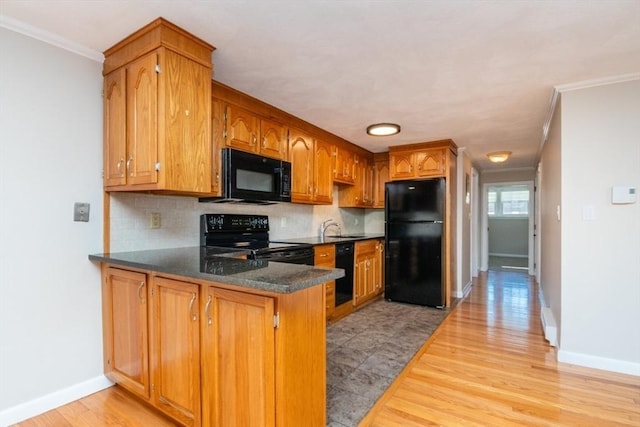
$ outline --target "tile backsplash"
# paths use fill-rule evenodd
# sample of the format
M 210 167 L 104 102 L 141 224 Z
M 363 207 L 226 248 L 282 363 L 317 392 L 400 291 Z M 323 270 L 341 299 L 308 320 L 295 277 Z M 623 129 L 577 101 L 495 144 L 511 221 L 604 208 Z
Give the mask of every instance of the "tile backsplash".
M 337 203 L 338 198 L 337 187 L 334 187 L 334 205 L 309 205 L 286 203 L 268 205 L 199 203 L 196 197 L 163 196 L 133 193 L 111 193 L 111 229 L 111 252 L 177 247 L 199 246 L 199 216 L 204 213 L 224 213 L 269 215 L 271 240 L 314 236 L 318 235 L 322 221 L 332 219 L 340 224 L 343 233 L 384 233 L 384 210 L 368 210 L 349 208 L 338 208 Z M 160 228 L 151 228 L 151 213 L 160 213 Z

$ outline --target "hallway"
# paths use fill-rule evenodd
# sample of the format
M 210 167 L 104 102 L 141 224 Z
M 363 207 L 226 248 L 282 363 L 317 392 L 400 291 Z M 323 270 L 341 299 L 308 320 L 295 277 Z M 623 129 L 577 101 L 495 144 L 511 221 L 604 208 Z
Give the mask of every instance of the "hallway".
M 542 335 L 536 286 L 526 273 L 490 271 L 475 281 L 471 293 L 447 318 L 381 398 L 360 425 L 381 427 L 438 425 L 447 426 L 471 425 L 486 426 L 542 425 L 547 426 L 640 426 L 640 378 L 557 363 L 554 348 L 549 346 Z

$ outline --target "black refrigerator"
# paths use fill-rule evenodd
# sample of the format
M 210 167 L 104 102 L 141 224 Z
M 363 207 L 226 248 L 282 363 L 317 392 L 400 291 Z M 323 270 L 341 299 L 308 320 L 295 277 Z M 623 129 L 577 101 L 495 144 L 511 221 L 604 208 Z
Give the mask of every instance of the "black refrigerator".
M 444 307 L 443 242 L 445 199 L 445 178 L 434 179 L 388 182 L 385 187 L 385 296 L 387 300 L 437 307 Z

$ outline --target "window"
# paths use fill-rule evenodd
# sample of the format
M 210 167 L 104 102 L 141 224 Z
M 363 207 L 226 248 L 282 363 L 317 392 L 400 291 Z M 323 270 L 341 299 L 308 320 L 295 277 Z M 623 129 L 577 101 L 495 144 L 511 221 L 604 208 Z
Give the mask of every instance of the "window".
M 527 186 L 515 185 L 517 186 L 493 186 L 489 187 L 487 200 L 488 206 L 488 215 L 491 217 L 527 217 L 529 214 L 529 191 Z

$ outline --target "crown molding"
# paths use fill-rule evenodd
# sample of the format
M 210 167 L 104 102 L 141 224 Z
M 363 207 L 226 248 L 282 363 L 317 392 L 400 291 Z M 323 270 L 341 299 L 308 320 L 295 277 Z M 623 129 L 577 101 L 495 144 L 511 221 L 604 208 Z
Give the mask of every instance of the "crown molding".
M 596 79 L 586 80 L 568 84 L 558 85 L 553 87 L 545 120 L 543 125 L 541 138 L 536 157 L 539 161 L 543 147 L 548 139 L 550 126 L 554 115 L 558 99 L 561 93 L 569 91 L 577 90 L 612 84 L 636 80 L 640 80 L 640 73 L 631 73 L 627 74 Z
M 0 26 L 7 29 L 44 42 L 101 63 L 105 60 L 102 53 L 52 33 L 11 18 L 4 15 L 0 15 Z
M 525 167 L 516 167 L 512 168 L 496 169 L 487 169 L 481 170 L 482 174 L 499 174 L 507 172 L 516 172 L 527 171 L 527 172 L 536 170 L 534 169 L 536 168 L 532 166 L 529 166 Z

